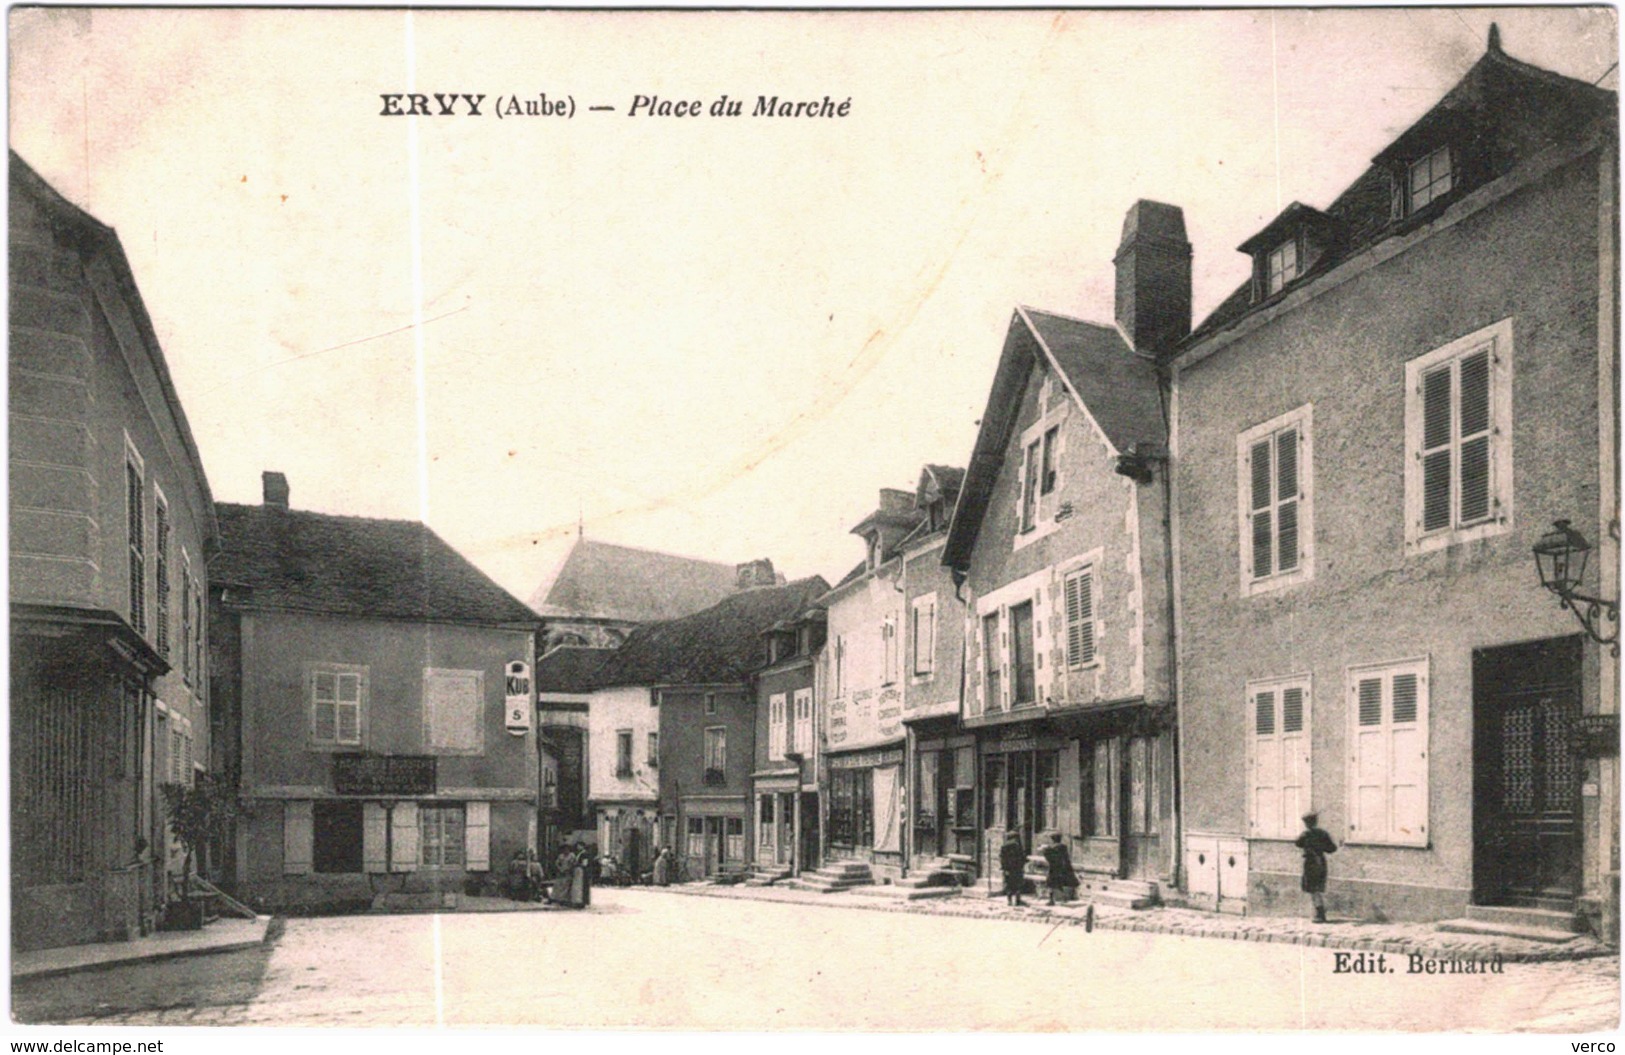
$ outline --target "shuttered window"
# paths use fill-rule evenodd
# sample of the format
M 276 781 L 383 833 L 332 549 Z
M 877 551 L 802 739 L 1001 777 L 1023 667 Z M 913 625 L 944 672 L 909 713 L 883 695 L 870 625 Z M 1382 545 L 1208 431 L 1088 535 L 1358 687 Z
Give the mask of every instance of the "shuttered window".
M 1506 320 L 1407 364 L 1406 524 L 1408 545 L 1424 550 L 1505 530 L 1510 522 L 1511 488 L 1511 432 L 1510 428 L 1511 322 Z
M 794 710 L 794 734 L 791 748 L 805 755 L 811 755 L 813 748 L 812 725 L 812 689 L 797 690 L 793 696 Z
M 1247 687 L 1250 738 L 1248 756 L 1249 780 L 1248 820 L 1250 837 L 1267 839 L 1294 838 L 1302 815 L 1311 805 L 1311 752 L 1309 730 L 1310 681 L 1307 675 L 1249 683 Z
M 769 704 L 769 760 L 777 760 L 785 758 L 786 742 L 786 714 L 787 696 L 781 693 L 770 696 Z
M 1243 595 L 1300 581 L 1310 575 L 1313 526 L 1310 496 L 1312 407 L 1304 406 L 1246 431 L 1238 439 L 1238 488 L 1240 520 Z
M 146 571 L 144 521 L 144 489 L 143 470 L 132 450 L 126 464 L 127 537 L 129 560 L 129 599 L 131 627 L 139 633 L 145 632 L 147 625 L 145 575 Z
M 917 675 L 930 674 L 934 669 L 934 659 L 936 631 L 935 593 L 914 599 L 911 603 L 911 637 L 913 657 L 913 672 Z
M 161 495 L 156 495 L 154 513 L 155 615 L 154 635 L 156 648 L 160 655 L 167 659 L 170 654 L 171 626 L 171 584 L 169 551 L 171 538 L 169 512 L 167 504 Z
M 1095 580 L 1093 568 L 1084 568 L 1067 575 L 1064 581 L 1064 598 L 1066 622 L 1066 660 L 1069 668 L 1079 668 L 1095 663 L 1097 632 L 1095 610 Z
M 1428 670 L 1427 660 L 1414 660 L 1382 666 L 1349 669 L 1347 690 L 1350 707 L 1351 742 L 1348 840 L 1353 842 L 1427 846 L 1429 792 L 1427 758 L 1428 726 L 1427 718 Z

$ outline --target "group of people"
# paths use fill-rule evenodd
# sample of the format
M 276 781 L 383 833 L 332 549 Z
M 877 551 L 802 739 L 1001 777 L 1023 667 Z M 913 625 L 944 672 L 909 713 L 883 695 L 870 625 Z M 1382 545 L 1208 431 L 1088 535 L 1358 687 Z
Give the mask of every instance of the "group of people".
M 1326 923 L 1325 892 L 1328 874 L 1327 856 L 1339 849 L 1329 834 L 1318 826 L 1318 813 L 1312 811 L 1303 815 L 1304 830 L 1294 844 L 1303 852 L 1302 890 L 1310 895 L 1316 923 Z M 1075 899 L 1079 885 L 1079 880 L 1060 832 L 1052 832 L 1049 843 L 1039 851 L 1046 863 L 1046 885 L 1050 905 Z M 1018 832 L 1012 830 L 1007 835 L 999 854 L 1007 905 L 1022 906 L 1026 904 L 1022 899 L 1027 883 L 1025 874 L 1028 857 Z

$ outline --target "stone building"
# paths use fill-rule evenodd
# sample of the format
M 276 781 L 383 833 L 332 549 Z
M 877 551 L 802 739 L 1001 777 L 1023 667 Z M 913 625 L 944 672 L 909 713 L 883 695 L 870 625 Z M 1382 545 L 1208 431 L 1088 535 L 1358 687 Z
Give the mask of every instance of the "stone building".
M 536 845 L 538 779 L 531 682 L 536 616 L 421 523 L 322 514 L 290 508 L 288 480 L 274 472 L 265 474 L 263 505 L 219 504 L 221 551 L 213 564 L 214 654 L 222 737 L 235 746 L 244 814 L 237 826 L 232 865 L 237 895 L 267 908 L 434 904 L 483 883 L 516 852 Z
M 822 757 L 814 705 L 818 656 L 824 646 L 828 613 L 816 605 L 773 625 L 765 631 L 765 666 L 753 673 L 756 713 L 755 751 L 751 776 L 755 818 L 754 860 L 758 881 L 768 881 L 800 874 L 819 865 L 819 769 Z
M 208 560 L 217 539 L 213 503 L 201 461 L 137 285 L 115 232 L 65 200 L 13 152 L 9 162 L 9 353 L 11 898 L 13 947 L 25 949 L 128 938 L 154 926 L 184 860 L 169 836 L 158 791 L 163 782 L 188 784 L 209 759 L 208 672 L 204 642 Z
M 1187 886 L 1195 899 L 1261 913 L 1305 912 L 1294 839 L 1310 806 L 1339 844 L 1328 895 L 1333 916 L 1442 920 L 1472 912 L 1481 926 L 1513 921 L 1569 928 L 1577 913 L 1607 934 L 1617 911 L 1617 660 L 1578 634 L 1579 624 L 1540 587 L 1530 549 L 1555 520 L 1567 519 L 1602 549 L 1581 589 L 1613 597 L 1617 588 L 1617 116 L 1614 95 L 1508 57 L 1492 28 L 1488 49 L 1447 96 L 1378 153 L 1345 192 L 1322 209 L 1295 203 L 1239 248 L 1252 258 L 1252 274 L 1179 348 L 1173 360 L 1180 699 Z
M 1012 830 L 1030 850 L 1036 839 L 1058 831 L 1069 842 L 1074 864 L 1094 881 L 1132 880 L 1112 892 L 1139 901 L 1176 877 L 1176 777 L 1169 560 L 1166 525 L 1165 418 L 1154 354 L 1185 335 L 1190 309 L 1190 250 L 1180 209 L 1142 200 L 1129 209 L 1116 259 L 1116 324 L 1100 324 L 1021 307 L 1013 315 L 942 555 L 964 600 L 964 726 L 976 736 L 981 869 L 995 872 L 999 845 Z

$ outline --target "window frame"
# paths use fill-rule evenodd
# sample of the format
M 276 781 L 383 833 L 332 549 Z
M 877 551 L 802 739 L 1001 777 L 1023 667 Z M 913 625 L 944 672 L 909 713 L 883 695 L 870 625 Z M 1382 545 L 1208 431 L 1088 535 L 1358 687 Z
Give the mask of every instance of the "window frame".
M 1307 403 L 1245 430 L 1237 436 L 1238 565 L 1241 597 L 1247 597 L 1300 584 L 1314 579 L 1315 555 L 1314 534 L 1313 403 Z M 1291 430 L 1297 433 L 1297 566 L 1284 571 L 1277 568 L 1280 543 L 1279 509 L 1288 501 L 1279 495 L 1278 437 Z M 1252 470 L 1253 447 L 1268 440 L 1270 449 L 1271 572 L 1261 577 L 1254 574 L 1253 523 L 1257 510 L 1253 509 Z
M 709 786 L 725 786 L 727 782 L 727 727 L 720 725 L 703 727 L 702 736 L 702 766 L 704 773 L 704 785 Z M 711 773 L 717 773 L 719 777 L 712 777 Z
M 1406 163 L 1404 171 L 1404 200 L 1406 208 L 1405 215 L 1410 216 L 1451 195 L 1459 186 L 1458 169 L 1456 154 L 1449 143 L 1442 143 L 1416 159 Z M 1419 166 L 1428 165 L 1428 181 L 1419 189 L 1415 179 Z M 1445 162 L 1443 177 L 1438 174 L 1431 162 L 1442 154 Z M 1418 194 L 1427 192 L 1426 200 L 1418 203 Z M 1442 190 L 1432 190 L 1441 182 L 1448 183 Z
M 1249 840 L 1290 840 L 1296 839 L 1302 814 L 1313 802 L 1313 677 L 1306 672 L 1247 681 L 1245 687 L 1244 711 L 1246 718 L 1246 811 Z M 1256 778 L 1261 760 L 1260 742 L 1264 740 L 1276 745 L 1282 763 L 1271 786 L 1277 795 L 1274 824 L 1267 824 L 1260 814 L 1256 791 L 1261 785 Z M 1285 730 L 1284 705 L 1285 692 L 1297 688 L 1303 693 L 1301 727 L 1290 734 Z M 1289 748 L 1302 752 L 1302 784 L 1289 784 L 1286 779 L 1285 760 L 1289 735 L 1302 745 Z M 1267 735 L 1258 731 L 1258 697 L 1266 694 L 1271 696 L 1271 730 Z M 1300 789 L 1295 806 L 1287 807 L 1285 791 L 1289 786 Z
M 367 740 L 369 701 L 369 666 L 332 663 L 313 663 L 306 666 L 305 677 L 305 695 L 307 718 L 307 747 L 312 750 L 325 751 L 344 751 L 366 746 Z M 354 739 L 341 738 L 338 715 L 339 706 L 347 702 L 340 698 L 340 678 L 353 677 L 357 679 L 356 722 L 356 734 Z M 332 703 L 334 736 L 330 739 L 318 735 L 317 714 L 318 704 Z M 331 701 L 318 700 L 316 690 L 318 676 L 329 675 L 334 678 L 334 695 Z
M 1030 707 L 1038 705 L 1038 660 L 1039 648 L 1036 606 L 1034 599 L 1029 597 L 1007 605 L 1006 631 L 1009 637 L 1009 666 L 1011 709 Z M 1025 608 L 1028 634 L 1018 635 L 1019 622 L 1016 612 Z M 1031 689 L 1030 698 L 1022 698 L 1022 673 Z M 1024 641 L 1026 654 L 1022 654 Z
M 1021 480 L 1021 501 L 1018 531 L 1023 534 L 1030 533 L 1036 529 L 1040 496 L 1038 486 L 1038 464 L 1041 441 L 1038 439 L 1024 440 L 1023 453 L 1023 470 Z
M 1398 660 L 1345 667 L 1349 764 L 1347 770 L 1347 815 L 1345 843 L 1430 849 L 1431 787 L 1429 744 L 1430 720 L 1430 657 L 1425 655 Z M 1360 684 L 1374 677 L 1380 680 L 1380 726 L 1385 736 L 1384 818 L 1380 829 L 1364 822 L 1360 793 L 1363 778 L 1360 769 L 1360 730 L 1373 728 L 1360 722 Z M 1414 729 L 1419 765 L 1419 809 L 1422 819 L 1415 834 L 1405 836 L 1396 817 L 1394 789 L 1404 783 L 1395 779 L 1394 725 L 1406 725 Z M 1416 676 L 1416 713 L 1411 722 L 1395 723 L 1392 717 L 1394 678 L 1406 675 Z
M 1295 235 L 1282 242 L 1265 254 L 1264 268 L 1265 296 L 1268 297 L 1280 292 L 1302 275 L 1302 248 L 1296 235 Z M 1287 252 L 1290 251 L 1291 259 L 1287 260 Z M 1280 263 L 1279 269 L 1277 265 L 1278 259 Z
M 434 802 L 418 804 L 419 855 L 418 864 L 421 869 L 437 871 L 461 871 L 466 869 L 467 809 L 465 803 L 445 803 Z M 455 860 L 450 860 L 451 850 L 455 850 Z M 455 835 L 450 831 L 455 826 Z
M 1407 555 L 1415 555 L 1505 533 L 1514 528 L 1514 427 L 1512 398 L 1514 378 L 1514 319 L 1507 317 L 1406 362 L 1405 367 L 1404 500 L 1405 547 Z M 1460 452 L 1464 442 L 1459 434 L 1460 406 L 1459 363 L 1482 350 L 1488 350 L 1487 494 L 1488 516 L 1468 524 L 1460 523 Z M 1446 447 L 1425 448 L 1423 380 L 1447 364 L 1452 372 L 1450 403 L 1450 440 Z M 1450 521 L 1443 527 L 1424 530 L 1425 491 L 1424 452 L 1450 450 Z
M 616 761 L 615 776 L 619 779 L 630 779 L 634 773 L 633 740 L 634 730 L 630 728 L 616 729 Z

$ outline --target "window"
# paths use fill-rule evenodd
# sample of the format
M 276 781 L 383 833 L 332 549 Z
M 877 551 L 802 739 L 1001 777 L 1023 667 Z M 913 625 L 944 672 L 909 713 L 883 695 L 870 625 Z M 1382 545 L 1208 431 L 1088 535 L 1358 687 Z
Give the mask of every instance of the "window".
M 206 635 L 205 628 L 204 595 L 200 585 L 195 578 L 188 576 L 191 589 L 191 601 L 193 609 L 192 624 L 192 643 L 193 655 L 191 667 L 194 683 L 200 692 L 206 684 Z
M 882 621 L 880 630 L 881 636 L 883 666 L 882 675 L 882 684 L 890 684 L 895 682 L 897 674 L 897 652 L 898 646 L 896 620 L 889 616 Z
M 704 753 L 704 783 L 708 786 L 720 786 L 726 783 L 726 763 L 727 759 L 726 727 L 707 727 L 704 731 L 703 749 Z
M 1036 701 L 1035 658 L 1033 612 L 1032 602 L 1028 601 L 1010 607 L 1010 649 L 1014 700 L 1014 706 L 1032 705 Z
M 366 694 L 367 668 L 327 665 L 310 669 L 308 681 L 311 719 L 311 739 L 316 745 L 359 746 L 362 741 L 362 723 Z
M 168 764 L 168 782 L 176 784 L 184 783 L 184 734 L 179 719 L 172 719 L 170 723 L 170 738 Z
M 1453 178 L 1450 149 L 1446 146 L 1437 149 L 1409 166 L 1407 175 L 1408 197 L 1408 211 L 1414 213 L 1450 192 L 1453 185 Z
M 1274 294 L 1298 277 L 1300 270 L 1300 258 L 1296 238 L 1281 245 L 1268 254 L 1267 294 Z
M 1310 499 L 1312 406 L 1303 406 L 1246 431 L 1238 437 L 1238 479 L 1242 545 L 1242 596 L 1301 582 L 1313 575 L 1311 558 L 1313 528 Z
M 744 841 L 744 817 L 732 816 L 725 818 L 725 838 L 724 859 L 730 861 L 743 861 L 745 856 Z
M 1347 688 L 1353 762 L 1350 767 L 1348 842 L 1427 846 L 1428 796 L 1427 743 L 1428 666 L 1425 658 L 1394 664 L 1348 669 Z
M 999 616 L 996 611 L 982 616 L 982 649 L 984 673 L 986 711 L 1004 710 L 1001 677 L 1001 664 L 999 642 Z
M 129 559 L 129 603 L 132 628 L 139 633 L 146 631 L 145 586 L 144 500 L 143 469 L 134 450 L 128 450 L 126 465 L 127 536 Z
M 633 773 L 632 752 L 633 732 L 629 729 L 617 730 L 616 776 L 620 778 L 630 778 Z
M 460 805 L 421 805 L 418 811 L 420 828 L 421 864 L 427 868 L 462 868 L 464 861 L 464 806 Z
M 1059 426 L 1052 426 L 1044 432 L 1042 440 L 1040 487 L 1040 493 L 1046 495 L 1051 493 L 1055 490 L 1057 483 L 1056 459 L 1059 434 Z
M 1021 512 L 1019 528 L 1023 532 L 1032 531 L 1036 527 L 1037 509 L 1040 442 L 1035 440 L 1026 447 L 1023 475 Z
M 1295 677 L 1254 682 L 1247 684 L 1249 801 L 1248 818 L 1250 837 L 1266 839 L 1294 839 L 1302 814 L 1311 804 L 1310 680 L 1306 674 Z
M 792 748 L 804 755 L 810 755 L 813 749 L 812 714 L 812 689 L 803 689 L 795 692 L 793 702 L 795 711 L 794 732 Z
M 787 714 L 787 695 L 780 693 L 771 696 L 769 702 L 769 729 L 768 756 L 770 760 L 784 759 L 786 748 Z
M 155 645 L 159 654 L 167 659 L 170 653 L 170 623 L 171 613 L 170 590 L 170 527 L 168 506 L 161 493 L 155 493 L 154 523 L 155 533 L 154 545 L 155 583 Z
M 194 673 L 192 668 L 193 650 L 193 640 L 196 629 L 193 622 L 193 587 L 188 556 L 183 548 L 181 555 L 182 595 L 182 609 L 181 613 L 182 627 L 181 662 L 183 679 L 188 685 L 194 682 Z
M 318 873 L 359 873 L 363 871 L 363 834 L 362 803 L 353 801 L 318 802 L 313 805 L 313 870 Z
M 703 859 L 705 855 L 704 834 L 704 825 L 703 818 L 691 816 L 686 819 L 686 855 L 691 858 Z
M 1406 540 L 1411 552 L 1421 552 L 1506 531 L 1511 525 L 1512 483 L 1511 375 L 1512 335 L 1510 318 L 1411 361 L 1406 367 Z
M 1094 599 L 1094 572 L 1092 566 L 1067 574 L 1064 580 L 1064 599 L 1067 625 L 1066 648 L 1066 661 L 1069 668 L 1081 668 L 1095 663 L 1097 634 Z
M 482 717 L 483 687 L 483 671 L 429 669 L 424 671 L 424 741 L 428 751 L 456 754 L 478 754 L 483 752 L 484 742 Z
M 711 717 L 717 713 L 717 701 L 715 693 L 706 693 L 704 696 L 704 714 Z
M 647 766 L 652 769 L 658 768 L 659 740 L 659 732 L 652 731 L 647 733 Z
M 913 669 L 914 675 L 926 675 L 933 672 L 936 640 L 935 610 L 936 598 L 934 593 L 913 599 L 910 610 Z

